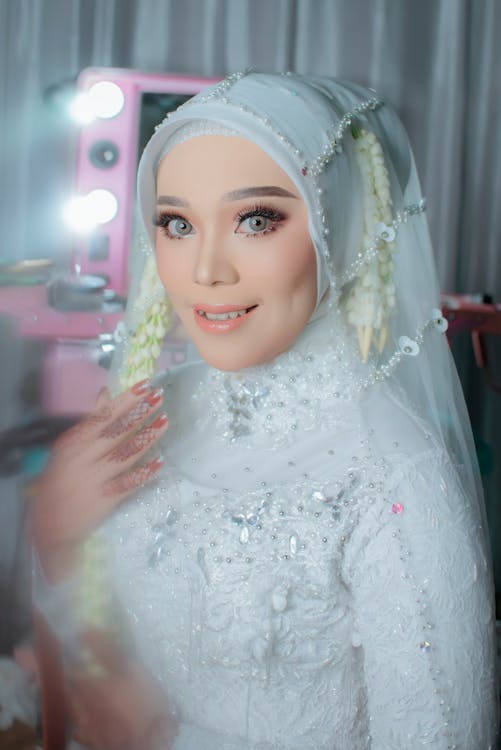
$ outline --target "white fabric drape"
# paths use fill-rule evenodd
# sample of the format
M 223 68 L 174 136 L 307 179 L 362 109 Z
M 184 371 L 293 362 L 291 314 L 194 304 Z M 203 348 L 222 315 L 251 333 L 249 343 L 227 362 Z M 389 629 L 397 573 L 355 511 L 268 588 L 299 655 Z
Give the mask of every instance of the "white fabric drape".
M 501 4 L 496 0 L 259 0 L 0 0 L 0 260 L 64 256 L 69 240 L 61 228 L 60 204 L 71 189 L 74 132 L 60 112 L 49 106 L 44 95 L 48 87 L 74 77 L 86 66 L 115 66 L 216 76 L 251 66 L 260 71 L 293 71 L 338 76 L 370 85 L 399 112 L 410 135 L 429 208 L 428 214 L 441 283 L 445 291 L 486 292 L 501 297 L 501 213 L 498 206 L 501 189 L 501 63 Z M 494 443 L 494 414 L 500 411 L 499 398 L 480 399 L 476 419 L 487 424 L 485 438 Z M 1 394 L 0 409 L 11 399 L 11 393 Z

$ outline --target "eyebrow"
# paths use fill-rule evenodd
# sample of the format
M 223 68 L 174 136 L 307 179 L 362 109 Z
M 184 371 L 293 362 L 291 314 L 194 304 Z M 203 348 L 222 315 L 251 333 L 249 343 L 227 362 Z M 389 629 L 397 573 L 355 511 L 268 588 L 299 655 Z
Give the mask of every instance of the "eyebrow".
M 251 187 L 234 190 L 223 195 L 223 201 L 233 201 L 245 198 L 259 196 L 271 196 L 292 198 L 297 199 L 297 196 L 285 189 L 278 186 L 258 186 L 254 187 Z
M 157 197 L 157 205 L 168 205 L 180 207 L 188 207 L 190 203 L 180 198 L 175 196 L 165 195 L 161 195 Z
M 257 197 L 270 196 L 291 198 L 298 199 L 298 197 L 289 191 L 278 186 L 256 186 L 233 190 L 222 196 L 223 201 L 228 202 L 239 200 L 251 197 Z M 157 199 L 157 205 L 168 205 L 180 207 L 189 207 L 189 203 L 183 199 L 176 196 L 168 195 L 160 195 Z

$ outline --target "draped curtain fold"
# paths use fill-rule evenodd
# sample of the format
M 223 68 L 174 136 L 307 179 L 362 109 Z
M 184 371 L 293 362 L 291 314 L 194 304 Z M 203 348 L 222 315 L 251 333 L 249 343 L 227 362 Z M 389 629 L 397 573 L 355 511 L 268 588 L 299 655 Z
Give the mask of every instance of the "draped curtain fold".
M 86 66 L 112 66 L 216 76 L 251 66 L 260 71 L 292 71 L 330 75 L 351 79 L 371 86 L 400 113 L 410 135 L 422 181 L 441 284 L 445 291 L 488 292 L 501 298 L 501 212 L 498 205 L 501 192 L 501 2 L 494 0 L 245 0 L 0 0 L 0 228 L 0 258 L 64 257 L 67 239 L 61 228 L 59 205 L 71 189 L 74 133 L 62 114 L 47 106 L 47 89 L 76 76 Z M 486 392 L 465 375 L 477 427 L 492 444 L 501 419 L 500 398 Z M 491 522 L 501 530 L 501 514 L 496 505 L 499 469 L 488 479 Z M 0 396 L 0 406 L 8 394 Z

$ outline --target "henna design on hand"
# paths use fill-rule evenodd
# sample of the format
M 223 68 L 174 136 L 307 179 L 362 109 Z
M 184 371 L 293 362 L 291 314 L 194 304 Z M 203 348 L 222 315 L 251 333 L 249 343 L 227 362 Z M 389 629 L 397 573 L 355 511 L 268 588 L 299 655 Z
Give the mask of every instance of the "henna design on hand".
M 164 463 L 163 457 L 159 456 L 147 463 L 134 468 L 130 471 L 115 478 L 106 483 L 104 490 L 104 496 L 118 496 L 127 494 L 137 489 L 153 478 L 154 474 L 159 470 Z
M 132 440 L 115 448 L 109 455 L 109 460 L 113 462 L 124 462 L 141 452 L 153 439 L 154 431 L 148 427 L 143 431 L 134 436 Z
M 108 460 L 115 463 L 122 463 L 139 454 L 152 442 L 154 433 L 150 428 L 146 428 L 146 430 L 134 436 L 132 440 L 115 448 L 109 455 Z
M 65 448 L 80 442 L 88 435 L 89 429 L 96 427 L 109 420 L 112 415 L 112 410 L 110 406 L 106 405 L 97 411 L 91 414 L 63 433 L 59 436 L 55 444 L 55 448 Z
M 109 460 L 117 462 L 124 462 L 136 455 L 152 444 L 159 430 L 169 422 L 166 414 L 161 414 L 152 424 L 146 427 L 134 436 L 130 441 L 115 448 L 109 455 Z
M 101 432 L 100 437 L 111 438 L 116 438 L 131 431 L 135 425 L 143 421 L 146 416 L 153 406 L 160 402 L 163 393 L 163 389 L 156 389 L 145 399 L 138 404 L 127 414 L 118 418 Z

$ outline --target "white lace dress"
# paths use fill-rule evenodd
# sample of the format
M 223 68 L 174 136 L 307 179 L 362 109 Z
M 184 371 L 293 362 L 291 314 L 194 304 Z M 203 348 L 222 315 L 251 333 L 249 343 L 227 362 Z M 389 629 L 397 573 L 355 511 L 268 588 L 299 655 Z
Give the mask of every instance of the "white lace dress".
M 413 750 L 417 748 L 479 750 L 494 748 L 497 723 L 492 581 L 478 520 L 465 510 L 458 474 L 419 420 L 402 409 L 384 384 L 365 392 L 355 386 L 343 351 L 322 352 L 321 341 L 306 335 L 300 344 L 271 364 L 228 375 L 195 363 L 180 368 L 165 381 L 170 428 L 165 439 L 166 466 L 161 481 L 137 495 L 108 525 L 116 587 L 144 663 L 160 679 L 178 711 L 180 727 L 174 750 Z

